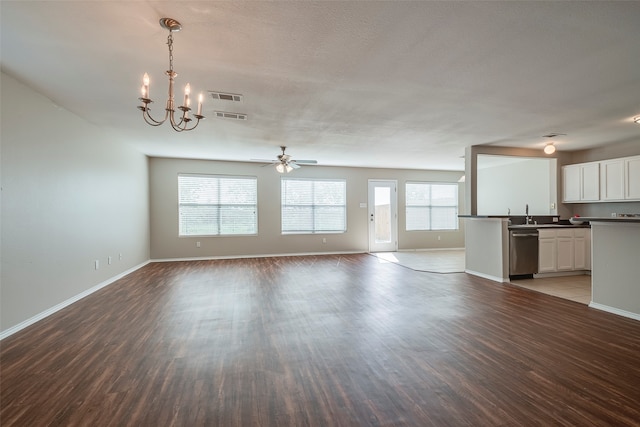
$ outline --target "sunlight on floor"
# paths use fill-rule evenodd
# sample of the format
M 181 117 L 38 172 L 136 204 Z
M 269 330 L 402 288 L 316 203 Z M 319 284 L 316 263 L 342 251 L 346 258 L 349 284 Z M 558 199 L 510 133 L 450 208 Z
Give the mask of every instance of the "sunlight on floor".
M 378 259 L 380 263 L 390 263 L 388 262 L 395 263 L 399 263 L 399 261 L 396 256 L 392 253 L 377 253 L 375 254 Z

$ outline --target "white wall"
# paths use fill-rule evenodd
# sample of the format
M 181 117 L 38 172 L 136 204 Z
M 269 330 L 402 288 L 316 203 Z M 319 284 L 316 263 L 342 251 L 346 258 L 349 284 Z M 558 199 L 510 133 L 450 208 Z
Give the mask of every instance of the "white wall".
M 523 157 L 519 158 L 500 156 L 483 156 L 478 156 L 477 183 L 477 214 L 482 215 L 509 215 L 525 215 L 526 211 L 525 206 L 529 205 L 529 215 L 551 215 L 556 213 L 556 209 L 551 209 L 551 204 L 557 204 L 556 191 L 557 184 L 555 179 L 556 165 L 555 159 L 549 159 L 539 158 L 535 159 Z M 505 160 L 501 163 L 493 166 L 482 167 L 483 161 L 492 162 L 497 157 Z
M 119 274 L 149 260 L 148 158 L 90 123 L 61 108 L 12 77 L 2 73 L 0 82 L 2 90 L 1 107 L 1 238 L 0 331 L 5 331 Z M 100 260 L 100 268 L 95 271 L 94 260 Z M 112 256 L 113 263 L 108 265 L 107 256 Z
M 280 175 L 271 167 L 264 167 L 258 163 L 249 163 L 157 158 L 150 158 L 151 239 L 151 259 L 164 259 L 304 253 L 343 252 L 363 252 L 368 250 L 368 219 L 367 208 L 361 208 L 359 203 L 367 203 L 368 179 L 392 179 L 398 181 L 398 210 L 399 250 L 434 248 L 464 247 L 464 229 L 453 231 L 405 232 L 404 187 L 406 181 L 457 182 L 463 172 L 379 169 L 306 166 L 292 172 L 291 177 L 324 178 L 342 178 L 347 180 L 347 232 L 342 234 L 304 235 L 282 235 L 280 225 Z M 222 174 L 256 176 L 258 180 L 258 235 L 239 237 L 178 237 L 178 212 L 177 177 L 179 173 Z M 464 201 L 464 186 L 460 185 L 459 201 Z M 195 247 L 199 240 L 201 248 Z M 322 243 L 323 238 L 327 238 L 327 243 Z

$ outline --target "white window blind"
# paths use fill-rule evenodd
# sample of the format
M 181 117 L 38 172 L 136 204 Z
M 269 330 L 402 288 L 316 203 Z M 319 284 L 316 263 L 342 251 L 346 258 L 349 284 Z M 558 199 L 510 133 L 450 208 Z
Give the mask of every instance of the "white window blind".
M 406 231 L 425 230 L 453 230 L 458 229 L 458 185 L 451 183 L 440 183 L 406 182 Z
M 323 180 L 303 179 L 281 178 L 281 200 L 282 234 L 331 233 L 346 232 L 346 180 Z
M 179 174 L 178 179 L 179 207 L 179 236 L 220 235 L 249 235 L 257 233 L 257 178 L 253 177 Z

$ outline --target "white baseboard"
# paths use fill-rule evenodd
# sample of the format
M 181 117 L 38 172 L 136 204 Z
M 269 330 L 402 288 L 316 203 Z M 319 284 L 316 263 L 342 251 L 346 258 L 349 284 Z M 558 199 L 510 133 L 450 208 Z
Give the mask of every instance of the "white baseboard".
M 456 247 L 452 248 L 430 248 L 408 249 L 399 249 L 398 252 L 420 252 L 441 251 L 463 251 L 466 249 L 463 247 Z
M 591 270 L 571 270 L 573 271 L 557 272 L 541 273 L 537 273 L 533 274 L 533 278 L 541 278 L 562 277 L 568 276 L 585 275 L 591 275 Z
M 0 341 L 9 336 L 43 319 L 91 294 L 129 274 L 147 265 L 151 261 L 146 261 L 123 272 L 100 283 L 68 299 L 32 317 L 1 332 L 0 333 Z
M 265 254 L 241 255 L 217 256 L 197 257 L 175 258 L 152 259 L 150 262 L 166 262 L 189 261 L 217 260 L 232 259 L 262 258 L 277 257 L 309 256 L 328 255 L 339 255 L 360 254 L 367 253 L 364 251 L 342 251 L 338 252 L 324 252 L 302 253 Z
M 596 303 L 592 301 L 588 305 L 589 307 L 608 312 L 614 314 L 629 318 L 640 321 L 640 314 L 631 312 L 602 304 Z
M 497 276 L 487 275 L 487 274 L 474 271 L 465 269 L 465 273 L 466 273 L 480 277 L 501 283 L 509 283 L 509 279 L 502 278 Z

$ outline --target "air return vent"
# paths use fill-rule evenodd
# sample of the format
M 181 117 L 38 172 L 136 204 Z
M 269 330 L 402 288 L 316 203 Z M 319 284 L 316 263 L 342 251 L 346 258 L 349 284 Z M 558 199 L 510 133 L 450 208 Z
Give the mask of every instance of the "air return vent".
M 235 120 L 247 120 L 247 115 L 242 113 L 225 112 L 221 111 L 214 111 L 215 116 L 218 118 L 230 119 Z
M 210 96 L 215 100 L 231 101 L 236 102 L 242 102 L 243 100 L 243 95 L 239 94 L 225 93 L 221 92 L 209 91 Z

